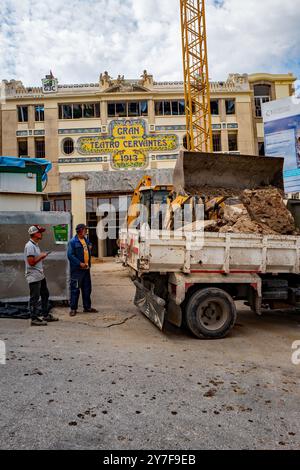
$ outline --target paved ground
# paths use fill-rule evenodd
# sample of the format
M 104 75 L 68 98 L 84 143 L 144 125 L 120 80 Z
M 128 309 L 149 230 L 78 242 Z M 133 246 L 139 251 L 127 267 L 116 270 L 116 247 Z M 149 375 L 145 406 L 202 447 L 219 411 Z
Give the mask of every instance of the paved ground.
M 212 342 L 196 340 L 186 333 L 174 329 L 163 335 L 136 310 L 132 303 L 133 289 L 126 272 L 118 264 L 103 264 L 94 267 L 94 304 L 101 312 L 97 315 L 80 315 L 74 319 L 69 319 L 67 310 L 58 310 L 61 322 L 41 329 L 29 328 L 26 321 L 0 320 L 0 339 L 7 341 L 8 361 L 6 366 L 0 366 L 1 393 L 0 398 L 0 448 L 11 449 L 202 449 L 299 449 L 300 435 L 299 386 L 300 366 L 293 366 L 291 360 L 291 346 L 294 340 L 300 340 L 300 317 L 271 315 L 259 320 L 248 310 L 241 311 L 237 325 L 231 336 L 222 341 Z

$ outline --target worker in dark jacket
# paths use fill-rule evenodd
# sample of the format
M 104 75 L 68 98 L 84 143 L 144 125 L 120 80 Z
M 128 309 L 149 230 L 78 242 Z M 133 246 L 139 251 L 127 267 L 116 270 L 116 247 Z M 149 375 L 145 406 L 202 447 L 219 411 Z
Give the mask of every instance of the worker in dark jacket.
M 91 267 L 91 245 L 87 237 L 87 228 L 85 224 L 81 224 L 76 227 L 76 236 L 70 241 L 68 249 L 68 257 L 70 264 L 70 272 L 71 276 L 70 289 L 70 308 L 71 306 L 70 316 L 76 316 L 78 308 L 78 303 L 80 295 L 80 291 L 81 289 L 84 311 L 86 313 L 97 313 L 97 310 L 93 309 L 91 305 L 91 294 L 92 290 L 91 275 L 90 271 Z

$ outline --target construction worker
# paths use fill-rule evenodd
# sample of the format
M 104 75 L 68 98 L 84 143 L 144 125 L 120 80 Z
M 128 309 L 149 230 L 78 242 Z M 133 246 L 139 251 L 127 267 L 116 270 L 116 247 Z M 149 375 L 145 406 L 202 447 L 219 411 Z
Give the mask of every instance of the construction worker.
M 86 313 L 97 313 L 99 312 L 91 307 L 91 298 L 92 286 L 90 268 L 91 270 L 91 245 L 87 237 L 87 228 L 85 224 L 79 224 L 76 228 L 76 236 L 70 241 L 68 249 L 68 257 L 70 264 L 70 272 L 71 276 L 70 289 L 70 308 L 71 306 L 70 316 L 74 317 L 77 313 L 80 294 L 81 289 L 84 311 Z
M 39 225 L 31 226 L 28 231 L 30 238 L 29 242 L 25 246 L 24 254 L 25 260 L 25 276 L 29 285 L 30 293 L 30 299 L 29 303 L 31 320 L 31 326 L 46 326 L 50 322 L 56 322 L 58 319 L 49 314 L 49 293 L 43 267 L 43 260 L 46 259 L 49 254 L 40 250 L 39 243 L 43 237 L 43 233 L 47 230 Z M 40 315 L 39 313 L 39 301 L 41 297 L 41 304 L 42 310 Z

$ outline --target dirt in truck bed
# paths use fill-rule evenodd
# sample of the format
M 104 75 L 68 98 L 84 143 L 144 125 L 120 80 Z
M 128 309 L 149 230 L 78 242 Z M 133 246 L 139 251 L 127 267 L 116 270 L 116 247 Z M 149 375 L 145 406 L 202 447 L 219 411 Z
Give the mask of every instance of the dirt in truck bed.
M 239 191 L 227 189 L 226 190 L 211 188 L 205 194 L 207 202 L 213 197 L 226 197 L 225 203 L 220 206 L 218 219 L 213 225 L 208 224 L 207 231 L 211 231 L 225 233 L 256 233 L 266 235 L 300 235 L 296 229 L 295 221 L 292 215 L 284 203 L 283 194 L 278 188 L 271 187 L 260 189 Z
M 192 195 L 197 195 L 201 197 L 211 198 L 220 197 L 239 197 L 241 193 L 242 192 L 238 189 L 234 188 L 226 188 L 218 187 L 218 188 L 210 186 L 204 186 L 200 188 L 197 188 L 192 186 L 188 188 L 188 193 Z
M 268 227 L 278 233 L 283 234 L 292 234 L 296 231 L 295 221 L 292 215 L 286 206 L 279 190 L 272 188 L 267 188 L 267 189 L 256 191 L 247 190 L 242 193 L 241 198 L 242 203 L 244 204 L 252 220 L 258 223 Z

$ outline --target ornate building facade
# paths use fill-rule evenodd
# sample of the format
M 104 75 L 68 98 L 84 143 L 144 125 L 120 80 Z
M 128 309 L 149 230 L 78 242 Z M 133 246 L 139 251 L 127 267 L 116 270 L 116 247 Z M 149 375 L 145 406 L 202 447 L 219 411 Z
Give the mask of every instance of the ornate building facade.
M 72 85 L 61 85 L 51 73 L 42 80 L 42 86 L 25 88 L 20 80 L 2 81 L 0 111 L 0 154 L 8 156 L 28 156 L 38 158 L 47 158 L 53 165 L 46 191 L 53 210 L 70 210 L 70 181 L 75 174 L 84 174 L 86 178 L 88 221 L 95 223 L 94 214 L 99 200 L 112 201 L 119 195 L 129 195 L 142 176 L 149 174 L 158 185 L 172 183 L 172 173 L 179 151 L 183 147 L 186 135 L 185 114 L 182 82 L 158 82 L 145 71 L 139 79 L 129 80 L 121 76 L 114 80 L 105 71 L 96 83 Z M 281 75 L 259 74 L 247 75 L 231 74 L 225 82 L 211 82 L 211 100 L 214 152 L 255 155 L 264 153 L 264 139 L 261 106 L 264 102 L 293 95 L 293 85 L 296 79 L 292 74 Z

